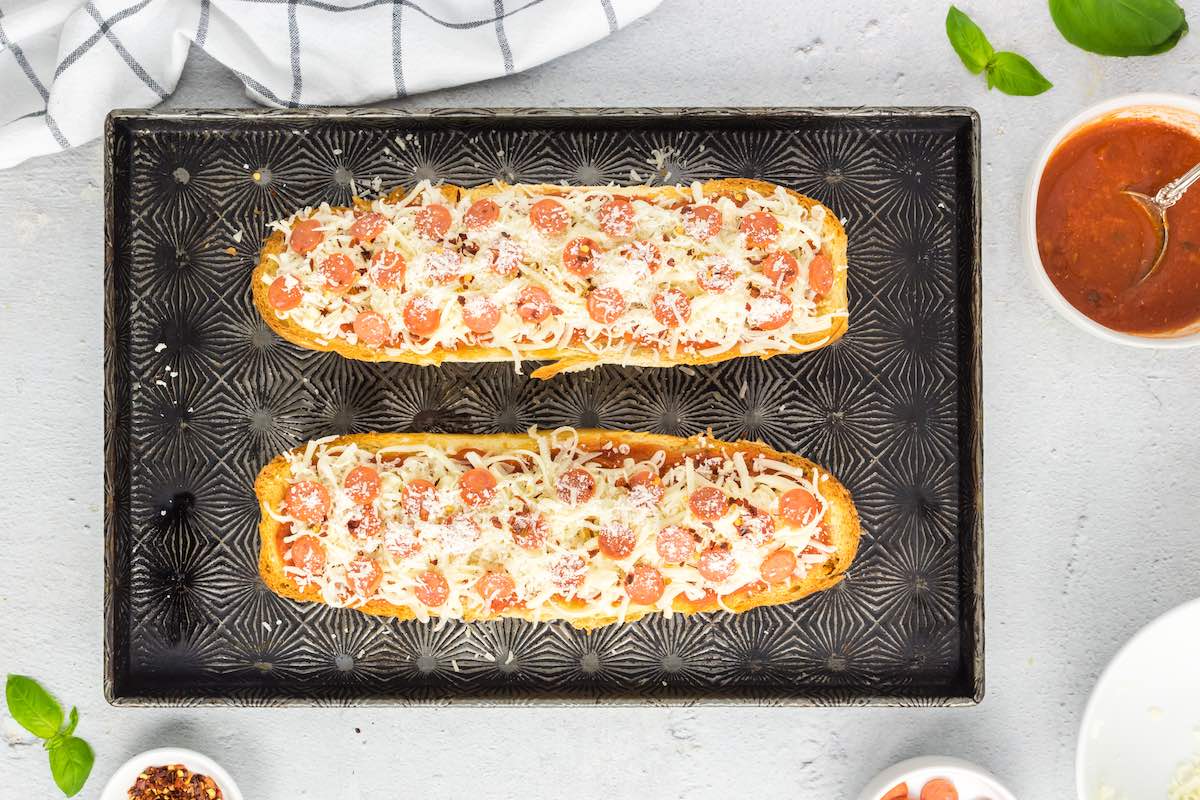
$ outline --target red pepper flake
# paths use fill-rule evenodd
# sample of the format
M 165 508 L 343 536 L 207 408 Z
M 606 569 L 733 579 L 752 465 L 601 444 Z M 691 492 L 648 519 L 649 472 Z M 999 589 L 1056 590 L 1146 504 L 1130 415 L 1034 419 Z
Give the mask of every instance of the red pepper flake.
M 128 791 L 128 800 L 222 800 L 222 792 L 213 779 L 205 775 L 193 773 L 182 765 L 151 766 L 142 771 Z

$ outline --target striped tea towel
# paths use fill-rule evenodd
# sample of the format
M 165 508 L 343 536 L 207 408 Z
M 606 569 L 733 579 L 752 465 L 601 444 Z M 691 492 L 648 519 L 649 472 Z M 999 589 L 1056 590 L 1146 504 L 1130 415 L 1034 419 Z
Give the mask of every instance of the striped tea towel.
M 139 0 L 0 0 L 0 168 L 91 140 L 100 134 L 106 113 L 116 107 L 153 107 L 173 92 L 192 42 L 235 72 L 253 100 L 269 105 L 294 108 L 367 103 L 515 73 L 588 45 L 652 10 L 661 0 Z

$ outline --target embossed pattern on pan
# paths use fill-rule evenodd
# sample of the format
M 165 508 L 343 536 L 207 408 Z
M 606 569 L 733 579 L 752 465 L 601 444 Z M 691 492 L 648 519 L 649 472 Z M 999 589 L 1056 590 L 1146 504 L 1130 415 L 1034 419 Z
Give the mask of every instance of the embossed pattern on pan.
M 980 515 L 978 128 L 974 113 L 963 109 L 875 110 L 593 110 L 117 113 L 107 125 L 105 332 L 105 694 L 115 704 L 281 703 L 576 702 L 947 705 L 975 702 L 982 696 L 982 529 Z M 522 430 L 533 424 L 623 428 L 686 436 L 710 427 L 721 439 L 755 438 L 824 463 L 853 491 L 865 525 L 861 551 L 846 582 L 800 602 L 743 613 L 648 619 L 584 634 L 564 625 L 514 621 L 438 627 L 289 602 L 267 591 L 257 573 L 255 474 L 268 459 L 310 437 L 371 430 L 489 432 Z M 757 177 L 793 188 L 829 204 L 845 221 L 850 241 L 851 327 L 843 340 L 812 354 L 669 369 L 605 368 L 539 382 L 515 374 L 511 364 L 415 366 L 355 362 L 290 346 L 270 332 L 251 304 L 248 281 L 268 221 L 302 205 L 430 178 L 468 185 L 486 181 L 661 184 L 729 176 Z

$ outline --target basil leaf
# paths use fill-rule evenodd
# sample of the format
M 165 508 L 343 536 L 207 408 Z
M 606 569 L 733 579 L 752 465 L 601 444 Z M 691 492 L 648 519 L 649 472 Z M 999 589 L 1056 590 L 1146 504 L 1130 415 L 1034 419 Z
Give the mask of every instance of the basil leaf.
M 5 695 L 9 712 L 16 722 L 31 733 L 42 739 L 49 739 L 59 731 L 63 721 L 62 709 L 54 698 L 34 680 L 25 676 L 9 674 L 7 678 Z
M 67 797 L 73 796 L 81 790 L 90 774 L 94 761 L 94 755 L 89 745 L 81 739 L 72 736 L 66 738 L 61 745 L 50 751 L 49 758 L 52 775 L 56 784 Z
M 78 712 L 76 707 L 72 707 L 69 713 L 66 727 L 61 732 L 61 736 L 68 737 L 72 735 L 78 723 Z
M 963 63 L 972 74 L 978 74 L 985 69 L 994 52 L 982 30 L 964 13 L 952 5 L 949 9 L 945 20 L 946 34 L 951 44 Z
M 996 87 L 1005 94 L 1024 96 L 1038 95 L 1050 89 L 1053 85 L 1024 57 L 1012 52 L 1000 52 L 995 54 L 987 66 L 987 78 L 988 88 Z
M 1085 50 L 1103 55 L 1122 57 L 1152 55 L 1170 50 L 1188 30 L 1183 9 L 1173 0 L 1049 0 L 1050 13 L 1057 28 L 1067 41 Z

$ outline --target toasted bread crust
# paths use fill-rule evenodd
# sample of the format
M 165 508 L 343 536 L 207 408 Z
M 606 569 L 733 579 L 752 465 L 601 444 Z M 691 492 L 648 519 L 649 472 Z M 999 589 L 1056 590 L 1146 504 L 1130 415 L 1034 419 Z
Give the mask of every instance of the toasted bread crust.
M 856 554 L 861 533 L 859 518 L 849 491 L 831 474 L 820 489 L 828 504 L 825 524 L 834 551 L 824 563 L 813 565 L 804 577 L 751 593 L 737 593 L 724 597 L 725 606 L 736 614 L 759 606 L 785 604 L 836 585 L 845 575 Z M 579 447 L 592 450 L 603 449 L 606 443 L 648 446 L 665 451 L 668 456 L 706 452 L 761 454 L 809 471 L 818 465 L 798 455 L 778 452 L 760 443 L 744 441 L 730 443 L 699 436 L 686 439 L 669 436 L 623 431 L 579 430 Z M 353 444 L 367 451 L 421 443 L 454 452 L 474 448 L 500 451 L 533 448 L 535 440 L 528 434 L 469 435 L 463 434 L 370 433 L 343 436 L 331 441 L 331 446 Z M 314 585 L 301 590 L 285 572 L 282 554 L 276 544 L 282 525 L 264 512 L 261 517 L 259 571 L 266 585 L 278 595 L 298 601 L 324 602 Z M 282 454 L 263 467 L 254 483 L 259 505 L 280 508 L 290 482 L 290 470 L 286 456 Z M 416 618 L 412 609 L 376 598 L 356 608 L 361 612 L 404 620 Z M 568 621 L 576 627 L 591 630 L 620 621 L 616 615 L 600 610 L 587 617 L 572 616 Z M 496 619 L 501 617 L 534 618 L 530 610 L 518 607 L 485 614 L 468 608 L 463 617 L 467 621 Z M 685 614 L 717 610 L 715 601 L 706 605 L 690 603 L 683 598 L 677 598 L 674 611 Z M 658 611 L 632 605 L 624 619 L 629 622 Z
M 353 360 L 398 362 L 422 365 L 439 365 L 445 361 L 472 362 L 512 362 L 513 354 L 506 349 L 469 345 L 423 354 L 412 352 L 389 354 L 380 349 L 338 339 L 326 342 L 290 320 L 280 319 L 268 302 L 268 285 L 262 281 L 262 274 L 273 267 L 271 257 L 282 253 L 286 247 L 284 235 L 276 230 L 265 241 L 251 279 L 253 300 L 263 318 L 276 333 L 289 342 L 310 350 L 331 351 Z M 673 357 L 652 348 L 639 348 L 610 362 L 601 354 L 574 348 L 546 348 L 524 354 L 527 360 L 552 362 L 533 371 L 531 377 L 545 379 L 562 372 L 584 370 L 606 363 L 656 367 L 713 363 L 747 356 L 734 350 L 713 356 L 681 355 Z M 847 278 L 847 240 L 844 228 L 834 213 L 827 209 L 822 238 L 829 243 L 834 269 L 834 286 L 818 303 L 817 313 L 844 312 L 848 309 Z M 845 313 L 832 317 L 827 330 L 794 335 L 795 347 L 749 354 L 765 359 L 779 355 L 800 353 L 826 346 L 841 337 L 849 327 Z M 775 184 L 741 177 L 707 181 L 701 189 L 708 197 L 729 196 L 749 190 L 764 194 L 774 193 Z M 662 187 L 604 187 L 606 191 L 633 197 L 649 197 L 687 200 L 692 194 L 674 186 Z M 488 183 L 471 189 L 445 185 L 439 187 L 447 202 L 456 202 L 463 198 L 472 200 L 498 193 L 508 187 Z M 534 191 L 548 195 L 562 193 L 567 187 L 555 185 L 531 186 Z M 785 189 L 801 204 L 810 209 L 822 204 L 790 189 Z M 403 198 L 405 191 L 399 188 L 390 192 L 389 201 Z

